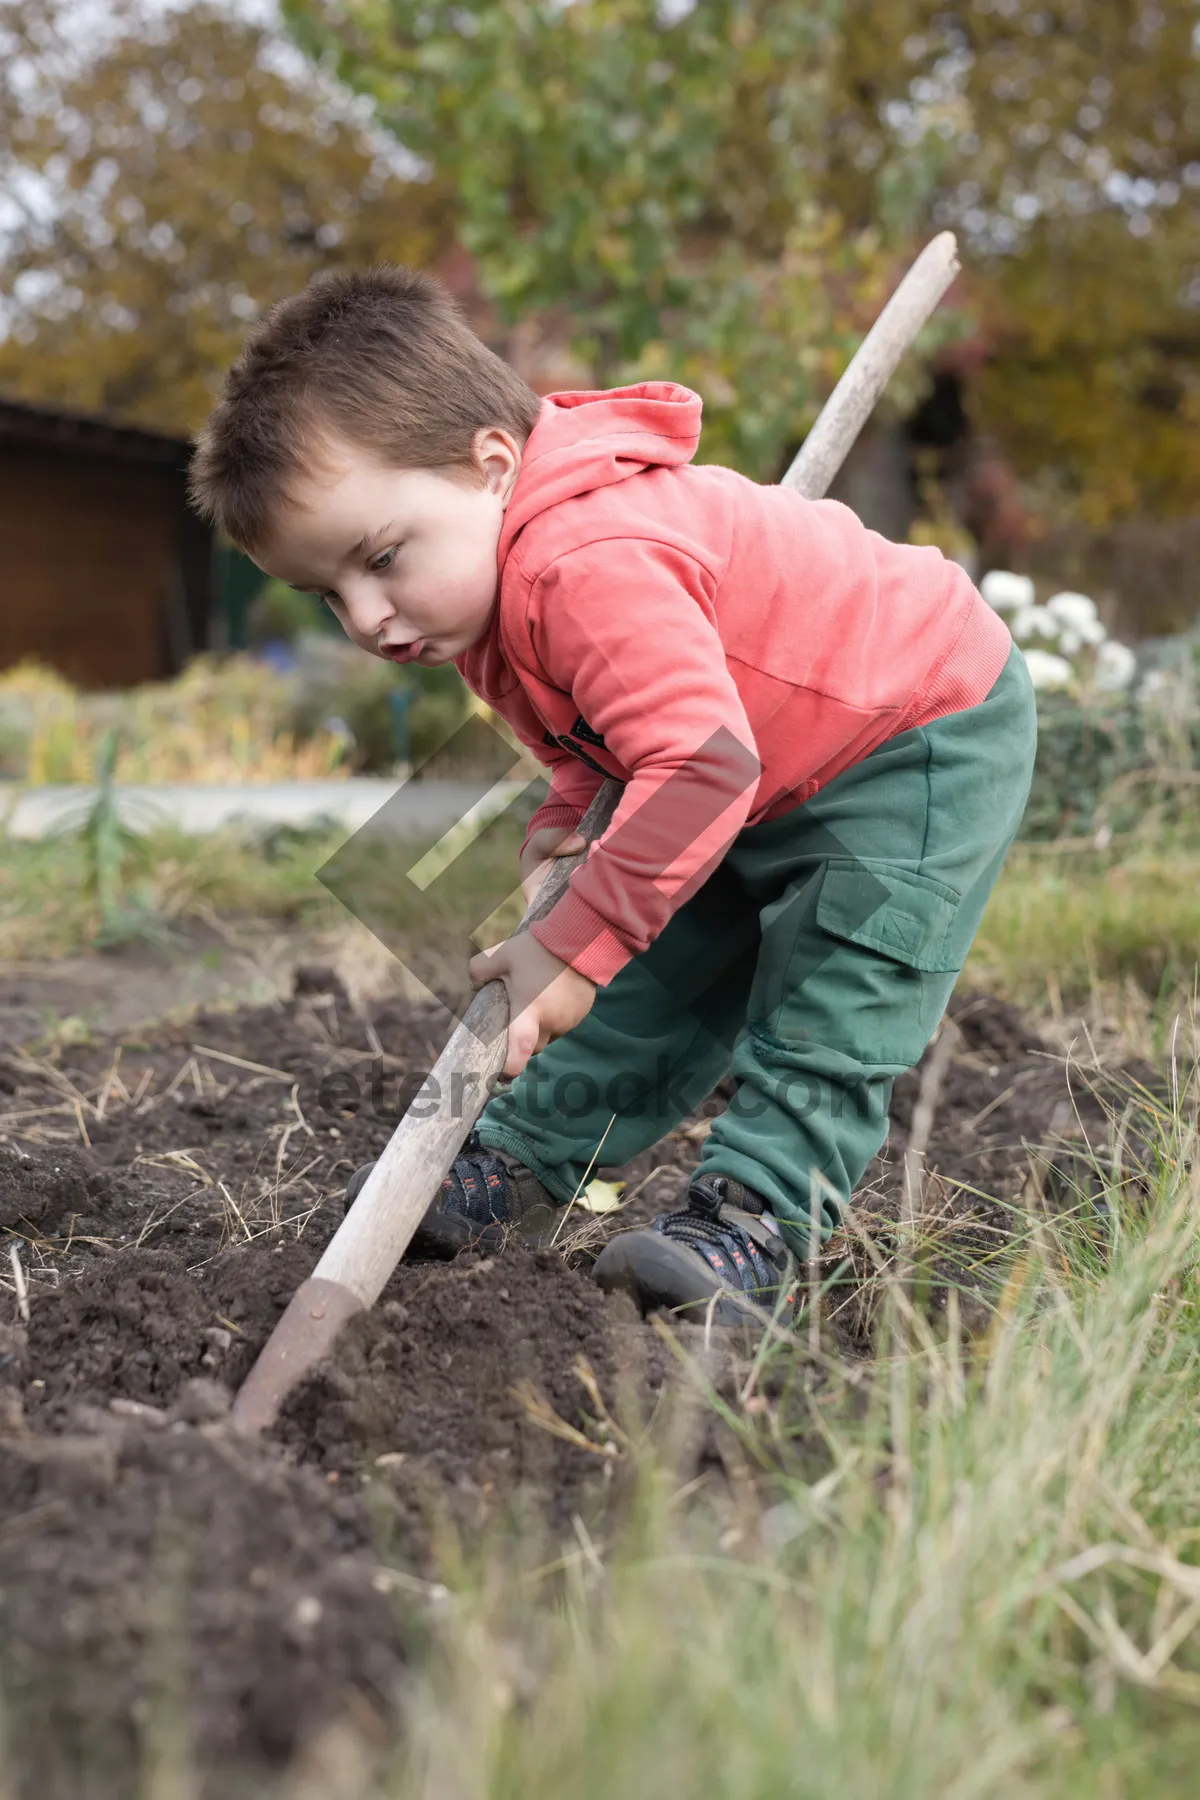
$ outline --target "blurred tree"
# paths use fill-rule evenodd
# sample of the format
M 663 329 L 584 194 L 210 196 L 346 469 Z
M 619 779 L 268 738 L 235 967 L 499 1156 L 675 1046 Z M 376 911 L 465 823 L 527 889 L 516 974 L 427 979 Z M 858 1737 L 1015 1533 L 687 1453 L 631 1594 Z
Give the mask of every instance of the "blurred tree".
M 283 0 L 295 36 L 352 86 L 375 97 L 385 123 L 449 179 L 460 241 L 476 256 L 486 290 L 512 315 L 565 315 L 599 382 L 654 372 L 688 380 L 706 395 L 706 449 L 759 474 L 776 473 L 780 449 L 810 413 L 915 240 L 947 222 L 959 229 L 970 268 L 963 297 L 981 328 L 969 389 L 975 419 L 1000 439 L 1049 515 L 1098 523 L 1121 513 L 1193 506 L 1200 472 L 1196 367 L 1200 298 L 1195 202 L 1200 183 L 1195 0 L 729 0 Z
M 0 388 L 179 428 L 194 426 L 254 310 L 326 263 L 384 256 L 427 262 L 454 240 L 470 251 L 485 293 L 508 316 L 572 339 L 600 382 L 663 374 L 692 383 L 706 396 L 706 452 L 769 478 L 806 424 L 918 238 L 946 222 L 960 231 L 969 264 L 963 302 L 981 330 L 958 355 L 974 420 L 1002 443 L 1047 517 L 1090 524 L 1193 507 L 1200 487 L 1200 279 L 1197 0 L 635 0 L 285 0 L 295 36 L 328 70 L 283 55 L 269 32 L 214 9 L 140 12 L 138 0 L 64 11 L 67 0 L 0 0 L 0 321 Z M 376 102 L 390 148 L 334 77 Z M 911 398 L 922 376 L 915 359 L 892 404 Z M 968 328 L 946 308 L 937 331 Z
M 1200 483 L 1200 12 L 1196 0 L 887 0 L 846 0 L 837 96 L 830 108 L 830 195 L 850 224 L 870 218 L 882 192 L 887 199 L 897 140 L 914 152 L 904 169 L 929 171 L 920 198 L 931 224 L 952 224 L 961 234 L 983 330 L 972 388 L 974 413 L 1006 446 L 1048 518 L 1073 518 L 1093 527 L 1130 513 L 1168 513 L 1195 507 Z
M 563 324 L 600 385 L 652 375 L 681 379 L 701 390 L 706 400 L 705 452 L 766 478 L 777 476 L 784 447 L 797 440 L 899 268 L 870 212 L 850 234 L 829 198 L 825 149 L 831 83 L 840 52 L 838 0 L 799 6 L 759 0 L 585 0 L 291 0 L 286 13 L 302 46 L 377 103 L 379 115 L 407 147 L 430 160 L 454 192 L 459 240 L 474 257 L 485 293 L 512 319 L 538 313 L 552 330 Z
M 0 345 L 0 391 L 187 433 L 202 421 L 219 378 L 259 308 L 296 289 L 320 266 L 380 258 L 425 261 L 447 241 L 439 182 L 406 178 L 415 164 L 370 125 L 368 109 L 315 72 L 292 46 L 275 41 L 262 29 L 208 6 L 172 13 L 114 6 L 69 14 L 57 0 L 15 0 L 0 7 L 6 77 L 0 84 L 0 314 L 9 332 Z

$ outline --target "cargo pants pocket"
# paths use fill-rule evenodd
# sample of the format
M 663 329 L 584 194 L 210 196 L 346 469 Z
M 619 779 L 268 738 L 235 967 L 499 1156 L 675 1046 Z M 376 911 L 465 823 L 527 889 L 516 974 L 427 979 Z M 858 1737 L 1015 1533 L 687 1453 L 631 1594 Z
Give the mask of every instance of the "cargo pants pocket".
M 763 944 L 747 1022 L 760 1040 L 772 1041 L 782 1053 L 822 1051 L 883 1074 L 905 1071 L 918 1061 L 941 1018 L 969 946 L 957 891 L 938 880 L 885 860 L 866 858 L 828 861 L 817 876 L 762 911 Z

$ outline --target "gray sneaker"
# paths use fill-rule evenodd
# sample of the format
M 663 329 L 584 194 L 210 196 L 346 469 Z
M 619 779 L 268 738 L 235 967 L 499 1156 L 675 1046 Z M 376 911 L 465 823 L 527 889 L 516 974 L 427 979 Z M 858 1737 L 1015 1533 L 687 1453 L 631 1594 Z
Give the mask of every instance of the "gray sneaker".
M 650 1227 L 620 1233 L 609 1242 L 594 1264 L 593 1277 L 606 1290 L 623 1289 L 632 1295 L 644 1314 L 657 1309 L 682 1310 L 686 1317 L 702 1321 L 710 1316 L 716 1325 L 736 1325 L 780 1308 L 780 1323 L 790 1324 L 795 1312 L 797 1261 L 778 1234 L 762 1222 L 766 1204 L 756 1192 L 731 1177 L 715 1174 L 694 1177 L 688 1189 L 686 1209 L 657 1216 Z

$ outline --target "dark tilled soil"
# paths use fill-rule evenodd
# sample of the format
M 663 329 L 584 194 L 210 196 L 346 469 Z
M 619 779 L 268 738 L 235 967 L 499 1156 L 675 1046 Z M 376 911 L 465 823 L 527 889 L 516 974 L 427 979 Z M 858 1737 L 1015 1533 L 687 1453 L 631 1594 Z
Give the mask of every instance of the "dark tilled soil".
M 341 1715 L 383 1733 L 403 1686 L 406 1654 L 442 1529 L 474 1537 L 511 1503 L 534 1509 L 552 1533 L 603 1505 L 616 1459 L 595 1398 L 649 1415 L 669 1385 L 674 1357 L 627 1301 L 603 1297 L 587 1272 L 604 1227 L 587 1220 L 568 1248 L 402 1265 L 377 1309 L 348 1328 L 333 1358 L 296 1392 L 273 1439 L 251 1446 L 230 1437 L 222 1414 L 287 1302 L 338 1225 L 346 1175 L 379 1150 L 445 1040 L 444 1014 L 390 1005 L 360 1018 L 324 971 L 303 970 L 287 1006 L 211 1014 L 114 1041 L 51 1046 L 0 1040 L 0 1392 L 0 1681 L 21 1798 L 111 1800 L 138 1790 L 134 1770 L 181 1738 L 199 1744 L 205 1796 L 255 1790 Z M 1058 1206 L 1077 1199 L 1085 1141 L 1103 1144 L 1143 1068 L 1088 1086 L 1065 1069 L 1007 1006 L 968 996 L 952 1006 L 962 1038 L 937 1104 L 925 1192 L 941 1295 L 951 1281 L 980 1307 L 1033 1193 Z M 895 1234 L 904 1153 L 920 1070 L 896 1083 L 890 1143 L 862 1186 L 851 1232 L 827 1249 L 828 1321 L 847 1356 L 868 1352 L 871 1311 L 864 1237 L 885 1255 Z M 708 1118 L 726 1103 L 719 1090 L 690 1121 L 619 1174 L 632 1198 L 624 1223 L 679 1203 Z M 15 1245 L 28 1288 L 28 1325 L 22 1324 L 7 1253 Z

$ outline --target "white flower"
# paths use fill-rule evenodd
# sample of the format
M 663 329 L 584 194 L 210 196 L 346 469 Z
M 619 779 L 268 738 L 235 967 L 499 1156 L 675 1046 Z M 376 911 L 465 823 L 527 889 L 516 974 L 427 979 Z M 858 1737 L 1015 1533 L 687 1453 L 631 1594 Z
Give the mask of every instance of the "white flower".
M 1056 643 L 1060 634 L 1060 624 L 1045 606 L 1029 605 L 1021 608 L 1014 616 L 1011 622 L 1012 635 L 1019 644 L 1031 638 L 1042 638 Z
M 1023 651 L 1033 685 L 1038 690 L 1060 689 L 1069 685 L 1073 674 L 1071 666 L 1063 657 L 1038 649 Z
M 1065 624 L 1077 627 L 1098 617 L 1096 606 L 1090 597 L 1080 593 L 1064 591 L 1055 594 L 1046 603 L 1047 609 Z
M 1035 589 L 1033 581 L 1029 577 L 1002 570 L 992 570 L 985 575 L 980 585 L 980 591 L 983 597 L 993 609 L 1003 612 L 1032 606 L 1035 600 Z
M 1118 691 L 1129 686 L 1136 672 L 1137 660 L 1133 650 L 1116 640 L 1109 639 L 1098 648 L 1094 678 L 1096 687 L 1103 691 Z
M 1076 634 L 1081 643 L 1097 646 L 1105 641 L 1107 633 L 1099 618 L 1095 604 L 1087 595 L 1071 592 L 1060 592 L 1047 601 L 1045 609 L 1056 618 L 1065 629 Z
M 1074 658 L 1082 647 L 1083 640 L 1078 631 L 1067 627 L 1060 632 L 1058 643 L 1059 652 L 1069 658 Z

